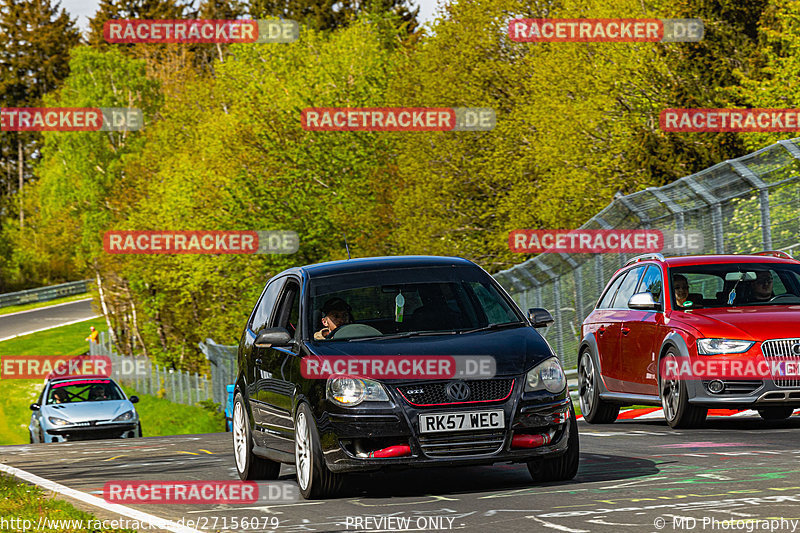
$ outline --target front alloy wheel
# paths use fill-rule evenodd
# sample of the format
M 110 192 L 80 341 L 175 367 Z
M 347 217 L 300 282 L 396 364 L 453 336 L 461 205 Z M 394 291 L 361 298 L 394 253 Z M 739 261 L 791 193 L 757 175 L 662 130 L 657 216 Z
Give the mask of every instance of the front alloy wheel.
M 307 403 L 302 403 L 298 406 L 295 421 L 295 462 L 297 479 L 300 492 L 305 499 L 323 499 L 335 496 L 342 486 L 342 475 L 332 473 L 325 463 L 317 429 L 312 412 Z
M 708 412 L 707 408 L 702 408 L 689 404 L 686 380 L 679 377 L 671 378 L 659 378 L 659 393 L 665 418 L 671 428 L 691 428 L 701 426 L 705 420 Z M 665 356 L 660 368 L 679 368 L 679 361 L 674 352 L 669 351 Z

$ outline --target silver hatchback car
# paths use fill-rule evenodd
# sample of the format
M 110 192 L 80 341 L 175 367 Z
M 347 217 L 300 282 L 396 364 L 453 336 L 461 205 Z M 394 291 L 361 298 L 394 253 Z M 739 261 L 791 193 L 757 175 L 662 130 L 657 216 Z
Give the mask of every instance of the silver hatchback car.
M 105 376 L 81 375 L 47 380 L 37 403 L 31 405 L 32 414 L 29 426 L 30 443 L 44 443 L 100 439 L 141 437 L 142 433 L 140 420 L 133 404 L 139 402 L 136 396 L 127 397 L 120 387 L 111 379 Z

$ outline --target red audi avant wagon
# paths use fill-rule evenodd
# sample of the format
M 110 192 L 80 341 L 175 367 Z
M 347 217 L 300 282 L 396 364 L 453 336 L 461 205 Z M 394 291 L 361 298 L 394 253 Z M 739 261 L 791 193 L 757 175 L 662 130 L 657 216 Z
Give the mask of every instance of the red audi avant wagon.
M 659 254 L 649 254 L 632 259 L 612 277 L 591 313 L 582 323 L 578 370 L 580 405 L 587 423 L 610 423 L 616 420 L 621 405 L 662 405 L 666 420 L 672 428 L 703 425 L 709 408 L 756 409 L 764 420 L 788 419 L 800 403 L 800 262 L 783 252 L 762 252 L 754 255 L 689 256 L 665 258 Z

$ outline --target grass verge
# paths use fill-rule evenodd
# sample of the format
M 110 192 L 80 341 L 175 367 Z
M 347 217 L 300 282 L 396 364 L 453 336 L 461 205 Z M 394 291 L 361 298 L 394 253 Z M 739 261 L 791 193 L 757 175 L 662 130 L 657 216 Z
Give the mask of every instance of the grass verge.
M 192 406 L 173 403 L 168 400 L 149 395 L 140 394 L 130 387 L 124 386 L 122 388 L 128 396 L 135 395 L 141 400 L 135 406 L 141 420 L 143 436 L 156 436 L 190 434 L 222 432 L 225 430 L 224 419 L 224 414 L 196 405 Z
M 144 436 L 160 436 L 224 431 L 224 415 L 199 406 L 187 406 L 151 396 L 138 394 L 132 388 L 124 387 L 126 394 L 140 396 L 140 402 L 135 406 L 142 420 L 142 428 Z M 105 323 L 102 317 L 15 338 L 0 342 L 0 356 L 9 355 L 78 355 L 88 351 L 88 342 L 84 340 L 88 334 L 90 326 L 103 327 Z M 0 380 L 4 392 L 0 396 L 0 445 L 27 444 L 29 440 L 28 425 L 31 413 L 28 406 L 35 402 L 42 390 L 43 380 L 12 380 Z
M 94 528 L 90 527 L 97 524 L 98 519 L 89 513 L 77 509 L 67 502 L 51 496 L 40 488 L 20 481 L 13 477 L 0 473 L 0 531 L 6 532 L 29 531 L 33 530 L 41 523 L 44 531 L 57 531 L 67 533 L 78 532 L 82 533 Z M 118 529 L 100 528 L 95 530 L 106 532 L 134 532 L 130 529 Z M 43 521 L 49 519 L 49 523 Z
M 0 308 L 0 316 L 12 313 L 51 306 L 63 303 L 67 303 L 86 299 L 92 296 L 88 293 L 84 293 L 46 301 L 34 302 L 4 307 Z

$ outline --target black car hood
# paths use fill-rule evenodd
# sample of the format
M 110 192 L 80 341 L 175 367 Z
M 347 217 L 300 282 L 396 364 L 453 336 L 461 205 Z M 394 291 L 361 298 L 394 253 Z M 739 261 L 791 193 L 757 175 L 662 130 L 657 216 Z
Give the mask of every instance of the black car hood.
M 395 356 L 399 355 L 414 356 L 440 355 L 463 356 L 471 355 L 492 356 L 496 360 L 496 376 L 509 376 L 522 374 L 553 355 L 549 346 L 537 331 L 527 326 L 463 334 L 446 334 L 439 336 L 419 336 L 404 338 L 382 340 L 350 341 L 312 341 L 305 343 L 310 353 L 322 356 L 340 356 L 344 355 L 363 356 Z

